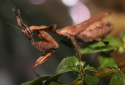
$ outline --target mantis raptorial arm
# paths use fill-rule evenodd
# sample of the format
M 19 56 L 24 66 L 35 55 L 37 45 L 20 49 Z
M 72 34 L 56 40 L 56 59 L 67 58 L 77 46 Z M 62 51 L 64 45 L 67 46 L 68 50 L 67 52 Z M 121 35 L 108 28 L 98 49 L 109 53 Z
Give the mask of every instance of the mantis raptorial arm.
M 56 24 L 52 24 L 52 25 L 48 27 L 49 26 L 43 26 L 45 25 L 39 26 L 31 26 L 28 28 L 32 31 L 40 31 L 41 30 L 46 31 L 55 32 L 56 30 Z

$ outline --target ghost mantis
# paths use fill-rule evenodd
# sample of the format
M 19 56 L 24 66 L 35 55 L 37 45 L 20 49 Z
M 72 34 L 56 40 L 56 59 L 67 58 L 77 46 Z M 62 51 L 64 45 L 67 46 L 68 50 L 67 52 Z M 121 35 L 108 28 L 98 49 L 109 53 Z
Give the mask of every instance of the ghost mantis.
M 91 42 L 95 40 L 100 41 L 103 36 L 110 32 L 112 28 L 110 23 L 102 20 L 104 17 L 109 16 L 109 13 L 107 12 L 103 12 L 95 16 L 94 16 L 87 20 L 79 24 L 75 25 L 67 26 L 56 30 L 56 24 L 52 24 L 54 25 L 47 27 L 49 26 L 43 26 L 45 25 L 39 26 L 29 26 L 29 27 L 25 24 L 23 22 L 21 18 L 20 12 L 19 8 L 18 10 L 14 10 L 14 11 L 16 15 L 17 22 L 20 27 L 23 34 L 30 40 L 31 40 L 32 45 L 39 50 L 44 52 L 44 54 L 37 59 L 35 64 L 34 65 L 32 69 L 34 69 L 40 65 L 46 62 L 51 56 L 56 49 L 60 47 L 59 46 L 58 44 L 52 36 L 47 33 L 48 31 L 51 32 L 56 33 L 54 34 L 60 35 L 66 37 L 71 40 L 71 41 L 75 48 L 77 55 L 79 59 L 80 62 L 82 56 L 78 49 L 79 49 L 79 45 L 78 47 L 76 40 L 81 40 L 83 42 Z M 34 41 L 33 35 L 32 37 L 34 31 L 38 32 L 39 39 L 40 38 L 45 40 L 43 41 Z

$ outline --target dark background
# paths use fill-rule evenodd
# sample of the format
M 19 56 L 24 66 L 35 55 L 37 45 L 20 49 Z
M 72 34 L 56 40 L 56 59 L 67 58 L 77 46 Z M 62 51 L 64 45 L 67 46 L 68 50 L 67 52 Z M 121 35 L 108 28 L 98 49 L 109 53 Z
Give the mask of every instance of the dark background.
M 30 41 L 25 38 L 21 33 L 17 24 L 15 15 L 12 11 L 13 8 L 17 8 L 21 10 L 21 15 L 23 22 L 29 26 L 34 25 L 45 25 L 49 26 L 52 24 L 57 24 L 58 29 L 65 26 L 73 24 L 72 17 L 69 13 L 71 9 L 71 8 L 76 5 L 71 6 L 67 6 L 60 1 L 62 0 L 0 0 L 0 85 L 19 85 L 24 82 L 33 79 L 37 77 L 33 74 L 32 67 L 38 57 L 42 55 L 42 52 L 39 51 L 32 46 Z M 109 19 L 114 26 L 114 30 L 113 31 L 109 36 L 116 36 L 121 32 L 124 30 L 125 24 L 124 26 L 125 21 L 124 17 L 125 17 L 124 13 L 125 9 L 124 5 L 125 1 L 123 0 L 78 0 L 80 4 L 81 3 L 88 8 L 88 11 L 90 12 L 90 16 L 88 12 L 88 16 L 86 12 L 86 11 L 82 14 L 86 14 L 85 18 L 103 11 L 107 10 L 112 12 L 112 14 L 110 18 Z M 44 75 L 51 75 L 55 73 L 56 68 L 58 64 L 63 58 L 67 56 L 71 56 L 75 55 L 75 53 L 71 43 L 69 40 L 61 36 L 58 36 L 54 34 L 51 34 L 57 41 L 59 43 L 60 47 L 52 56 L 50 60 L 36 69 L 39 74 Z M 70 77 L 66 79 L 72 80 L 73 76 L 67 76 Z M 93 63 L 95 61 L 91 59 Z M 34 37 L 36 38 L 37 41 L 38 37 Z M 79 12 L 76 12 L 76 16 L 77 14 Z

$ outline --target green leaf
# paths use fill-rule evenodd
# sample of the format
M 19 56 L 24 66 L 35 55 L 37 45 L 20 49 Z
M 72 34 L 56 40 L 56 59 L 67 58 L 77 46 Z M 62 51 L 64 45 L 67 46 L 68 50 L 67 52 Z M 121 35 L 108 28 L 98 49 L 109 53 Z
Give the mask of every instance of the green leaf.
M 55 82 L 51 82 L 49 85 L 66 85 L 68 84 L 63 84 Z
M 113 76 L 110 82 L 110 85 L 125 85 L 125 74 L 121 74 L 120 71 L 117 71 Z
M 124 52 L 125 50 L 125 32 L 122 32 L 120 36 L 121 39 L 124 46 Z
M 113 50 L 117 49 L 116 48 L 112 46 L 103 46 L 105 47 L 95 48 L 88 47 L 84 48 L 80 48 L 80 53 L 84 54 L 88 54 L 101 52 L 105 52 Z
M 45 83 L 44 81 L 44 85 L 48 85 L 52 82 L 58 82 L 58 78 L 62 75 L 64 74 L 62 73 L 58 74 L 55 74 L 57 75 L 52 76 L 48 79 L 47 79 Z
M 78 58 L 74 57 L 67 57 L 65 58 L 64 58 L 58 66 L 56 72 L 57 74 L 66 72 L 71 71 L 75 71 L 79 72 L 80 71 L 80 67 Z M 81 62 L 82 67 L 85 63 L 86 62 Z
M 104 43 L 105 42 L 98 42 L 91 44 L 87 47 L 94 48 L 106 46 Z
M 109 42 L 109 45 L 112 46 L 116 47 L 118 51 L 119 53 L 120 51 L 120 53 L 125 51 L 124 48 L 124 46 L 121 40 L 114 38 L 105 38 L 104 40 L 105 42 Z
M 84 82 L 85 80 L 86 85 L 97 85 L 95 84 L 99 82 L 99 78 L 98 78 L 94 76 L 88 75 L 88 73 L 85 77 Z
M 113 58 L 111 57 L 109 57 L 99 56 L 100 65 L 99 69 L 106 67 L 113 67 L 118 68 Z
M 97 71 L 99 71 L 97 69 L 89 65 L 88 65 L 83 69 L 96 72 Z
M 54 84 L 51 82 L 56 82 L 57 83 L 58 78 L 63 74 L 62 72 L 62 74 L 58 74 L 53 76 L 48 76 L 40 77 L 36 79 L 26 82 L 20 85 L 49 85 L 50 83 Z M 66 84 L 61 84 L 64 85 Z
M 84 85 L 84 81 L 82 80 L 76 79 L 78 80 L 73 81 L 70 85 Z
M 48 79 L 52 76 L 43 76 L 45 77 L 40 77 L 36 79 L 26 82 L 20 85 L 39 85 L 43 84 L 43 81 Z
M 104 52 L 114 50 L 116 50 L 116 47 L 108 45 L 107 45 L 103 42 L 94 42 L 96 43 L 88 44 L 85 48 L 81 48 L 80 51 L 82 54 L 87 54 L 100 52 Z
M 109 42 L 109 46 L 110 45 L 118 47 L 123 47 L 123 46 L 122 42 L 118 39 L 114 38 L 105 38 L 103 41 Z
M 121 39 L 122 37 L 122 39 L 125 43 L 125 32 L 122 32 L 120 36 Z
M 99 70 L 98 71 L 93 73 L 94 76 L 100 78 L 104 77 L 116 72 L 116 69 L 115 68 L 105 67 L 107 68 L 103 68 Z

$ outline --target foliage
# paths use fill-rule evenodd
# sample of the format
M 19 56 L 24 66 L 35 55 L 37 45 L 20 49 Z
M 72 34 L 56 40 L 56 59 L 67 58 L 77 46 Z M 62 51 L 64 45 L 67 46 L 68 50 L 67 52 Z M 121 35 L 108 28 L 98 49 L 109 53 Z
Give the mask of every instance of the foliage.
M 79 62 L 78 58 L 74 56 L 72 57 L 67 57 L 62 60 L 58 66 L 56 72 L 56 74 L 51 76 L 46 76 L 40 77 L 36 79 L 26 82 L 20 85 L 84 85 L 97 85 L 101 78 L 108 76 L 112 76 L 111 77 L 110 85 L 125 85 L 125 73 L 122 73 L 120 72 L 118 67 L 114 60 L 111 56 L 110 54 L 112 51 L 116 51 L 120 52 L 120 53 L 125 51 L 125 33 L 123 33 L 122 35 L 121 33 L 120 39 L 112 38 L 105 38 L 100 42 L 96 42 L 89 44 L 84 48 L 80 48 L 80 52 L 83 54 L 97 53 L 104 53 L 109 52 L 108 55 L 101 55 L 98 57 L 100 64 L 101 65 L 97 68 L 95 68 L 89 65 L 84 61 Z M 65 84 L 58 81 L 59 78 L 67 72 L 74 72 L 78 73 L 78 77 L 73 81 L 70 83 L 65 83 Z M 81 66 L 84 67 L 84 73 L 82 76 L 81 73 L 83 70 L 80 68 Z M 90 73 L 87 73 L 87 71 L 90 71 Z
M 113 76 L 111 80 L 110 85 L 125 85 L 125 74 L 120 73 L 120 71 L 117 71 Z
M 64 73 L 70 71 L 74 71 L 79 72 L 80 69 L 79 62 L 78 58 L 74 56 L 75 57 L 68 57 L 64 58 L 60 64 L 59 64 L 56 72 L 57 74 L 62 73 Z M 81 62 L 82 66 L 86 63 L 85 62 Z

